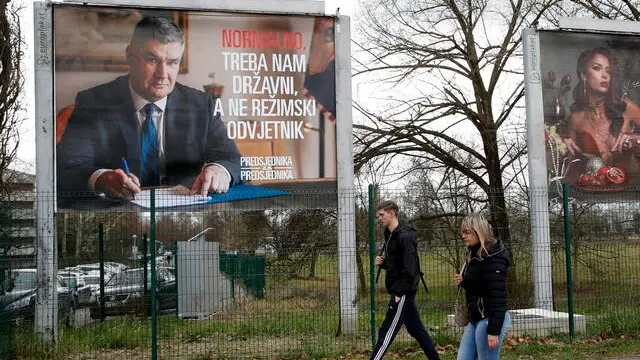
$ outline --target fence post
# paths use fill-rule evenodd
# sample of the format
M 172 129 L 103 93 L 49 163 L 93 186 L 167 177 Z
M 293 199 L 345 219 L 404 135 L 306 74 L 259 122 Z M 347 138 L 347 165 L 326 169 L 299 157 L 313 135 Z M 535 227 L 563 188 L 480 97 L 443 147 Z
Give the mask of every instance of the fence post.
M 144 297 L 144 304 L 146 309 L 148 305 L 148 285 L 147 287 L 148 281 L 148 270 L 147 265 L 148 261 L 149 245 L 147 233 L 145 232 L 143 235 L 143 255 L 142 259 L 143 277 L 143 287 L 145 296 Z
M 175 314 L 177 318 L 179 316 L 178 295 L 178 285 L 179 287 L 178 280 L 178 243 L 176 240 L 173 244 L 173 263 L 174 273 L 175 283 L 176 295 L 175 293 L 176 299 L 176 305 Z
M 104 228 L 103 224 L 99 224 L 98 230 L 99 264 L 99 268 L 100 276 L 99 274 L 100 288 L 100 299 L 99 303 L 100 309 L 100 321 L 103 322 L 105 318 L 105 314 L 104 312 L 105 306 L 104 302 L 105 292 L 105 277 L 104 264 L 105 260 L 104 241 Z
M 369 233 L 369 252 L 370 260 L 369 264 L 370 268 L 369 270 L 370 280 L 370 320 L 371 334 L 372 348 L 374 348 L 376 343 L 376 295 L 375 270 L 375 233 L 374 229 L 375 223 L 374 198 L 374 185 L 369 183 L 368 190 L 368 211 Z
M 157 320 L 156 305 L 157 301 L 156 297 L 157 289 L 156 258 L 156 245 L 155 222 L 155 189 L 151 187 L 150 196 L 150 230 L 151 252 L 150 250 L 151 260 L 150 264 L 151 272 L 151 317 L 151 360 L 158 360 L 157 337 L 157 326 L 158 328 Z
M 573 281 L 571 255 L 571 246 L 572 232 L 569 209 L 568 184 L 564 183 L 563 186 L 563 200 L 564 222 L 565 248 L 566 269 L 567 283 L 568 307 L 568 312 L 569 330 L 570 342 L 573 338 L 575 333 L 574 322 L 574 313 L 573 290 Z

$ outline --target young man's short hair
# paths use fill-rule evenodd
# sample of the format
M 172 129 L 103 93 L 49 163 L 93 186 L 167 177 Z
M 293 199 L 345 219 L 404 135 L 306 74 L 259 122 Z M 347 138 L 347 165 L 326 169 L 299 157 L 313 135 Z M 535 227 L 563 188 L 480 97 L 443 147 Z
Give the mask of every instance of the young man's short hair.
M 399 208 L 397 204 L 392 201 L 388 200 L 382 202 L 377 206 L 377 210 L 382 210 L 387 212 L 392 211 L 394 212 L 397 217 L 399 213 Z

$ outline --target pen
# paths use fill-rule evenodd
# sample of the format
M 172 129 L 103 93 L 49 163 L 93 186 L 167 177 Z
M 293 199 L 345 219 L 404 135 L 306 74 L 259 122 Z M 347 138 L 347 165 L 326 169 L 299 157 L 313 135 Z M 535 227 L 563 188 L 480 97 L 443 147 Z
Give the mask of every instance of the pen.
M 121 159 L 122 167 L 123 171 L 127 174 L 127 176 L 131 177 L 131 175 L 127 160 L 123 157 Z M 132 198 L 136 199 L 135 198 L 135 194 L 132 193 Z

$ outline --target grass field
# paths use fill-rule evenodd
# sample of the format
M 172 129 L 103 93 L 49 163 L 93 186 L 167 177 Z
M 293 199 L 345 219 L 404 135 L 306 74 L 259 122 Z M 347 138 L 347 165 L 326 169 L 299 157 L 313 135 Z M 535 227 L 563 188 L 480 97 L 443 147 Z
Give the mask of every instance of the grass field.
M 359 300 L 359 328 L 356 336 L 339 335 L 339 296 L 337 256 L 325 253 L 316 263 L 316 278 L 289 277 L 274 273 L 267 273 L 266 299 L 240 300 L 211 318 L 199 321 L 189 321 L 171 317 L 161 317 L 158 327 L 159 347 L 159 359 L 207 360 L 213 359 L 366 359 L 371 348 L 371 310 L 369 292 L 363 292 Z M 616 247 L 608 246 L 583 252 L 574 273 L 578 284 L 574 292 L 576 313 L 587 315 L 587 333 L 578 335 L 573 341 L 563 334 L 542 338 L 526 337 L 510 338 L 505 345 L 503 359 L 606 359 L 613 356 L 635 355 L 640 353 L 640 322 L 638 278 L 640 247 L 627 245 Z M 37 337 L 29 330 L 22 329 L 14 336 L 19 359 L 150 359 L 150 319 L 134 317 L 121 317 L 102 323 L 95 323 L 76 329 L 62 329 L 57 347 L 49 350 L 41 347 Z M 427 324 L 445 359 L 454 359 L 460 335 L 445 326 L 445 316 L 451 312 L 455 291 L 452 284 L 453 266 L 444 261 L 444 252 L 421 254 L 421 262 L 430 286 L 430 292 L 418 291 L 417 302 L 423 321 Z M 553 257 L 554 299 L 556 311 L 567 309 L 564 260 L 560 255 Z M 410 359 L 423 359 L 424 355 L 416 348 L 417 344 L 403 330 L 390 349 L 390 355 Z M 524 283 L 513 288 L 523 290 L 523 305 L 531 305 L 528 269 L 518 266 L 517 278 Z M 377 327 L 382 320 L 388 299 L 379 283 L 375 306 Z M 518 253 L 518 261 L 529 265 L 526 252 Z

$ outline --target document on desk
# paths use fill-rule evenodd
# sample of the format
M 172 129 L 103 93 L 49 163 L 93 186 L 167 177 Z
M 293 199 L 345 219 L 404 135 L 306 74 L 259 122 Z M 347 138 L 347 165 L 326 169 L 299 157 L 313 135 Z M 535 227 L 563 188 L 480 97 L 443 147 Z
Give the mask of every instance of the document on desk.
M 160 188 L 155 188 L 155 208 L 158 209 L 210 203 L 229 202 L 269 197 L 275 197 L 290 194 L 286 191 L 268 188 L 264 187 L 241 184 L 230 188 L 228 192 L 223 194 L 210 194 L 204 197 L 200 195 L 190 195 L 190 189 L 180 185 L 172 187 Z M 130 202 L 146 208 L 151 208 L 150 193 L 150 189 L 145 189 L 140 193 L 135 195 L 135 199 Z
M 208 203 L 212 198 L 208 196 L 204 197 L 198 194 L 194 195 L 191 195 L 186 187 L 179 185 L 174 187 L 164 188 L 155 188 L 155 208 L 165 208 L 201 204 Z M 140 194 L 139 192 L 131 202 L 140 206 L 147 208 L 151 208 L 151 189 L 143 189 Z

